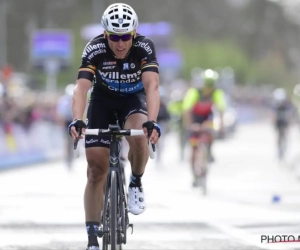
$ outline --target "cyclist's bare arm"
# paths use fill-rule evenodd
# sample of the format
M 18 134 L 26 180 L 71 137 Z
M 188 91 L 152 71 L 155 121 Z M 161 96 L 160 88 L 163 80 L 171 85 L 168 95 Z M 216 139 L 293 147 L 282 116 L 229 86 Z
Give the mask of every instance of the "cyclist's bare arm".
M 147 71 L 142 74 L 142 80 L 146 93 L 146 99 L 148 116 L 148 120 L 152 120 L 156 122 L 160 105 L 159 83 L 159 75 L 155 72 Z
M 191 109 L 187 109 L 189 110 L 184 111 L 183 116 L 183 122 L 184 126 L 186 129 L 190 129 L 190 128 L 192 124 L 192 113 Z
M 224 114 L 227 107 L 227 103 L 224 91 L 220 89 L 216 89 L 218 90 L 215 90 L 212 97 L 213 97 L 213 99 L 214 105 L 218 114 L 220 118 L 220 131 L 224 132 L 225 125 L 224 122 Z
M 82 119 L 84 114 L 85 109 L 87 100 L 87 94 L 92 85 L 92 82 L 89 80 L 82 78 L 77 80 L 76 86 L 74 90 L 72 106 L 72 109 L 73 119 Z
M 148 120 L 150 121 L 154 121 L 156 122 L 159 110 L 160 104 L 159 83 L 159 77 L 158 73 L 149 71 L 145 72 L 143 72 L 142 76 L 142 80 L 146 94 L 146 101 L 148 116 Z M 158 140 L 159 136 L 157 131 L 155 130 L 154 129 L 150 137 L 151 144 L 155 144 Z M 147 134 L 147 130 L 145 128 L 145 134 Z
M 83 78 L 79 78 L 81 79 L 78 79 L 74 91 L 72 103 L 72 109 L 73 119 L 83 119 L 83 117 L 86 105 L 87 99 L 87 94 L 92 85 L 92 81 Z M 78 137 L 78 135 L 74 127 L 72 127 L 71 130 L 72 137 L 74 138 Z M 82 132 L 84 135 L 84 130 Z

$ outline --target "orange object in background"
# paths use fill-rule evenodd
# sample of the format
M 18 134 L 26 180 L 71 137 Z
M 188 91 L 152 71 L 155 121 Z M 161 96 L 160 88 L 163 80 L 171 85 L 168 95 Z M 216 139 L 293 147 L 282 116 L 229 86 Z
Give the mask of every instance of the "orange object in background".
M 3 81 L 8 81 L 10 78 L 13 72 L 13 70 L 12 66 L 8 65 L 6 66 L 4 66 L 1 70 L 1 77 Z

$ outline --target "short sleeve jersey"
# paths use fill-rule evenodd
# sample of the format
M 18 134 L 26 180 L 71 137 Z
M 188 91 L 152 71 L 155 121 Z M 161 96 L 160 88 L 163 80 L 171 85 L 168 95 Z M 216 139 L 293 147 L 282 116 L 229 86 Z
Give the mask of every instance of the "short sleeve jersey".
M 201 99 L 199 90 L 195 88 L 190 88 L 187 92 L 184 98 L 182 106 L 183 111 L 186 111 L 190 109 L 199 101 L 201 102 Z M 226 98 L 224 93 L 223 90 L 219 89 L 215 89 L 211 97 L 213 104 L 215 104 L 219 110 L 224 111 L 226 108 Z
M 107 40 L 104 35 L 100 35 L 92 39 L 86 46 L 82 55 L 82 62 L 80 68 L 79 67 L 78 79 L 83 78 L 93 81 L 93 87 L 91 95 L 91 99 L 98 99 L 100 94 L 104 92 L 105 94 L 113 96 L 126 96 L 144 91 L 142 80 L 142 73 L 148 71 L 159 73 L 158 66 L 154 44 L 150 38 L 137 34 L 133 41 L 133 44 L 127 55 L 124 59 L 116 59 L 108 44 Z

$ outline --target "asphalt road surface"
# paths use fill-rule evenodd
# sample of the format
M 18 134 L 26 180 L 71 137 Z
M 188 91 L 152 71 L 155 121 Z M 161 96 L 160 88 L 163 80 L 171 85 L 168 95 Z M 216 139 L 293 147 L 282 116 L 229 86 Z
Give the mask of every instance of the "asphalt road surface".
M 186 161 L 180 161 L 178 144 L 175 135 L 166 135 L 166 146 L 163 152 L 162 162 L 149 161 L 143 180 L 147 209 L 144 213 L 138 216 L 130 215 L 130 220 L 134 225 L 133 235 L 129 234 L 124 249 L 143 249 L 147 250 L 158 249 L 164 250 L 169 249 L 234 249 L 238 250 L 249 249 L 300 249 L 300 242 L 268 244 L 261 242 L 261 235 L 300 235 L 300 181 L 296 175 L 300 152 L 299 144 L 300 134 L 296 127 L 291 130 L 288 154 L 285 161 L 279 162 L 276 157 L 275 134 L 270 124 L 266 123 L 240 125 L 234 137 L 217 142 L 214 148 L 216 162 L 211 166 L 208 185 L 208 194 L 205 198 L 198 189 L 193 189 L 188 160 L 189 149 L 186 150 Z M 83 157 L 76 160 L 73 170 L 69 173 L 62 162 L 53 162 L 0 172 L 0 250 L 84 250 L 87 242 L 85 227 L 83 204 L 83 193 L 86 180 L 86 164 Z M 127 177 L 130 170 L 127 166 Z

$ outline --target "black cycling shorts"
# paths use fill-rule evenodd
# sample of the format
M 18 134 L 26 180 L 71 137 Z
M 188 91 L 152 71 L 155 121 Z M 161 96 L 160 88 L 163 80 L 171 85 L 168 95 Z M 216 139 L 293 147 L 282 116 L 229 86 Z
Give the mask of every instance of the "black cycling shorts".
M 116 124 L 116 120 L 114 114 L 115 110 L 117 112 L 119 121 L 119 125 L 122 129 L 127 119 L 131 114 L 140 113 L 147 115 L 146 98 L 145 93 L 139 93 L 137 94 L 133 94 L 127 97 L 118 97 L 120 98 L 105 96 L 104 94 L 96 100 L 91 100 L 88 108 L 87 115 L 87 128 L 94 129 L 107 129 L 110 124 Z M 94 147 L 109 147 L 110 143 L 110 138 L 107 136 L 92 136 L 90 135 L 85 137 L 85 148 Z

